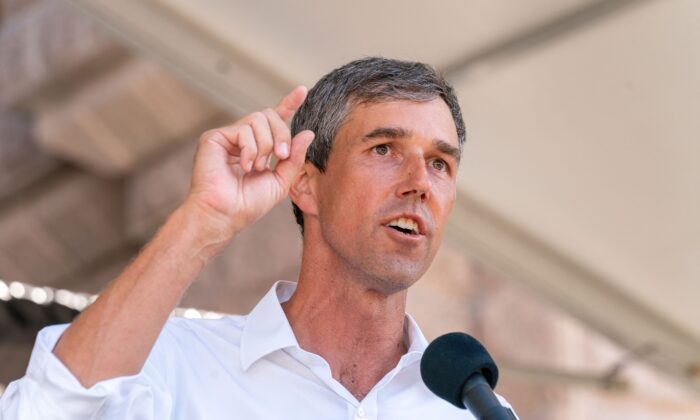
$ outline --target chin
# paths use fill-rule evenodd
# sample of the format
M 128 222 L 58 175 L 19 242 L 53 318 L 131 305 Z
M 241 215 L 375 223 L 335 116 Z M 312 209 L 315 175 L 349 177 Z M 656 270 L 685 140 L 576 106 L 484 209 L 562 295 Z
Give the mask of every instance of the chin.
M 392 264 L 387 264 L 382 267 L 384 269 L 370 272 L 366 272 L 367 285 L 370 289 L 387 296 L 407 290 L 411 286 L 423 275 L 427 268 L 414 266 L 410 267 L 403 266 L 399 268 L 390 266 Z

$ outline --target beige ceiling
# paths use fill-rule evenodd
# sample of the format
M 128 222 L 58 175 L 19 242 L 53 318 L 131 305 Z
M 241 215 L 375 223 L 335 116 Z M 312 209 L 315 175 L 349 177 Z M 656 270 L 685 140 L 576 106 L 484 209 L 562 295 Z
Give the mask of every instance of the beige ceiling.
M 428 2 L 409 2 L 398 0 L 382 1 L 362 0 L 344 3 L 307 0 L 288 2 L 266 0 L 253 2 L 243 1 L 209 0 L 194 2 L 183 0 L 170 0 L 161 3 L 178 15 L 216 36 L 233 44 L 242 52 L 269 68 L 274 69 L 296 83 L 312 84 L 326 72 L 350 60 L 369 55 L 380 55 L 425 61 L 437 66 L 445 66 L 462 57 L 476 52 L 485 46 L 555 17 L 573 8 L 594 1 L 588 0 L 531 0 L 522 2 L 478 0 L 440 0 Z
M 472 135 L 461 180 L 463 188 L 508 218 L 605 276 L 621 289 L 700 336 L 700 186 L 700 43 L 700 2 L 692 1 L 652 2 L 576 34 L 475 79 L 456 81 Z
M 458 89 L 468 126 L 469 140 L 459 182 L 461 201 L 453 218 L 451 239 L 512 277 L 554 301 L 629 348 L 651 343 L 658 352 L 651 361 L 700 389 L 700 344 L 700 219 L 700 189 L 696 180 L 700 177 L 700 120 L 697 116 L 700 103 L 700 2 L 693 0 L 642 1 L 544 0 L 519 1 L 345 2 L 199 1 L 173 0 L 160 2 L 72 0 L 77 6 L 104 23 L 133 46 L 153 56 L 233 112 L 245 112 L 269 103 L 297 83 L 312 84 L 321 74 L 353 58 L 375 54 L 426 61 L 446 70 Z

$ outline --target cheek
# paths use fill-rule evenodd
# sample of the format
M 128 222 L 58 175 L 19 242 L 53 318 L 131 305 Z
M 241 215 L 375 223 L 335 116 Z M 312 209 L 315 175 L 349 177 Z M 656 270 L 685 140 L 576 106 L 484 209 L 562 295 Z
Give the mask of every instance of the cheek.
M 435 197 L 433 210 L 435 219 L 439 226 L 439 230 L 442 231 L 446 223 L 447 219 L 453 208 L 456 198 L 456 192 L 454 184 L 439 187 L 435 189 Z
M 356 215 L 360 215 L 366 207 L 363 203 L 365 203 L 369 188 L 364 180 L 358 179 L 357 175 L 342 174 L 335 178 L 335 182 L 326 184 L 323 191 L 320 195 L 322 208 L 325 210 L 326 217 L 331 216 L 334 224 L 338 226 L 353 223 Z

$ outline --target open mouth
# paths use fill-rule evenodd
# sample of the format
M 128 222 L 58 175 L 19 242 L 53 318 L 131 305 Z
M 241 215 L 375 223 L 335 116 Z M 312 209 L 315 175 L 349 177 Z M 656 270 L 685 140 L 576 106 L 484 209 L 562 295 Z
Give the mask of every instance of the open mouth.
M 391 228 L 406 235 L 411 235 L 411 236 L 420 234 L 419 230 L 418 225 L 415 221 L 408 218 L 398 218 L 387 223 L 386 226 Z
M 411 230 L 395 226 L 388 226 L 404 234 L 411 235 L 415 235 L 418 233 L 416 233 Z

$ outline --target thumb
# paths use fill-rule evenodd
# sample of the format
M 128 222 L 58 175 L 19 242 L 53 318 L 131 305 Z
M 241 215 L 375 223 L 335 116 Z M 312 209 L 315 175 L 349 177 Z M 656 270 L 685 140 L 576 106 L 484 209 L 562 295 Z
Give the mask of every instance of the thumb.
M 305 130 L 298 133 L 291 141 L 291 150 L 289 158 L 279 161 L 274 171 L 283 187 L 288 190 L 295 177 L 305 163 L 306 151 L 316 135 L 310 130 Z

